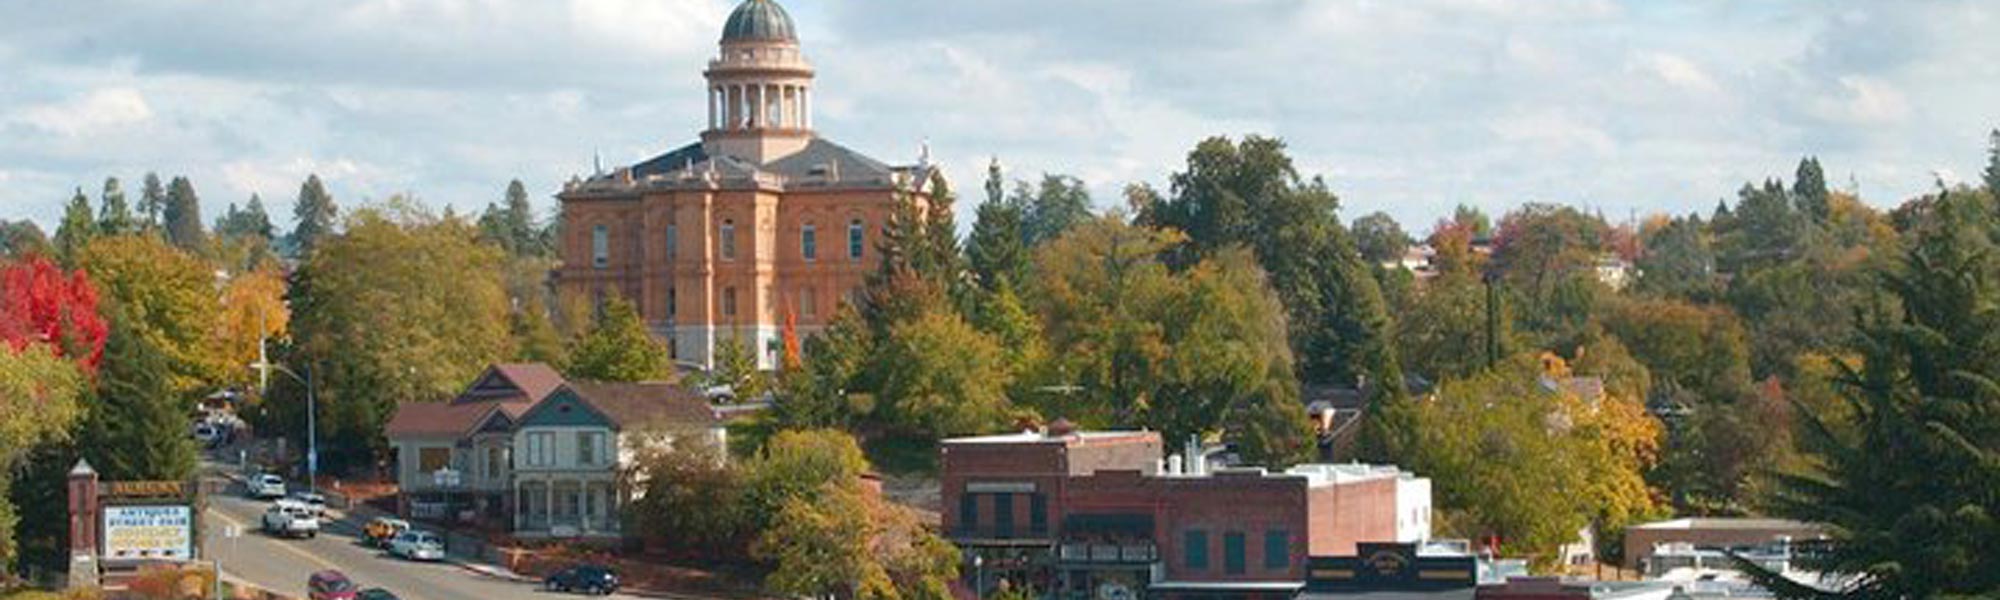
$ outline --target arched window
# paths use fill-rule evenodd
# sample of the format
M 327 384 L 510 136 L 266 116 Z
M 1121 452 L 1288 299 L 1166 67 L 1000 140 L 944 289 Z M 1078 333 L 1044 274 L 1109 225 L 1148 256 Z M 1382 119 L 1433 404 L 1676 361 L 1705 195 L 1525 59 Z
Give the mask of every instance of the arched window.
M 732 220 L 725 220 L 720 228 L 720 252 L 722 260 L 735 260 L 737 255 L 736 248 L 736 230 Z
M 801 253 L 804 260 L 808 262 L 816 261 L 817 252 L 816 227 L 810 223 L 802 227 L 801 232 Z
M 863 256 L 865 241 L 865 230 L 861 219 L 855 219 L 850 222 L 848 230 L 848 253 L 851 260 L 860 260 Z

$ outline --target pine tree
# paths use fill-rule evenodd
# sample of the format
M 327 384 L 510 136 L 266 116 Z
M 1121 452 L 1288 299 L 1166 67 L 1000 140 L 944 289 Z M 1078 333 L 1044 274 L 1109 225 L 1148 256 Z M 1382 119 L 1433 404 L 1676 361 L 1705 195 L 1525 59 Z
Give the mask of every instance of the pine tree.
M 977 283 L 989 293 L 1007 284 L 1019 285 L 1025 283 L 1028 260 L 1027 250 L 1024 245 L 1023 214 L 1018 204 L 1008 202 L 1001 192 L 1001 174 L 996 160 L 990 167 L 986 184 L 987 198 L 977 209 L 975 224 L 966 243 L 967 260 Z
M 197 453 L 186 431 L 186 415 L 192 407 L 185 398 L 176 395 L 170 382 L 171 370 L 164 355 L 127 324 L 131 319 L 112 319 L 113 329 L 107 343 L 97 396 L 92 403 L 80 439 L 85 440 L 84 453 L 105 479 L 147 480 L 177 480 L 187 477 L 196 466 Z
M 590 327 L 571 343 L 569 361 L 565 374 L 569 378 L 588 381 L 631 382 L 666 379 L 672 370 L 668 349 L 649 332 L 634 306 L 622 298 L 614 297 L 608 300 Z
M 199 253 L 205 249 L 206 243 L 204 229 L 200 214 L 199 199 L 189 180 L 184 177 L 175 177 L 169 185 L 166 205 L 163 210 L 163 224 L 170 242 L 185 251 Z
M 329 195 L 317 174 L 312 174 L 302 183 L 294 209 L 295 227 L 289 236 L 290 246 L 295 257 L 304 258 L 316 249 L 322 237 L 333 233 L 337 211 L 333 198 Z
M 1822 167 L 1816 157 L 1807 156 L 1800 161 L 1796 171 L 1792 195 L 1799 211 L 1819 223 L 1825 223 L 1830 219 L 1831 211 L 1829 200 L 1829 192 Z
M 1974 196 L 1947 194 L 1937 202 L 1935 226 L 1923 229 L 1895 271 L 1884 276 L 1886 292 L 1899 302 L 1900 315 L 1878 308 L 1854 346 L 1862 366 L 1840 377 L 1853 415 L 1837 423 L 1805 409 L 1808 449 L 1824 467 L 1785 477 L 1775 506 L 1783 516 L 1827 524 L 1834 534 L 1827 550 L 1802 556 L 1801 564 L 1810 570 L 1850 576 L 1841 596 L 1863 598 L 1991 597 L 2000 594 L 2000 556 L 1988 550 L 2000 527 L 1993 517 L 2000 508 L 2000 422 L 1990 418 L 2000 407 L 2000 312 L 1993 308 L 2000 295 L 1999 266 Z M 1758 580 L 1783 597 L 1832 597 L 1764 572 Z
M 267 242 L 272 240 L 275 235 L 275 229 L 263 204 L 259 195 L 254 193 L 247 205 L 242 217 L 243 233 L 263 238 Z
M 88 199 L 79 187 L 66 207 L 63 218 L 55 234 L 54 243 L 58 257 L 66 264 L 72 264 L 81 253 L 82 249 L 95 237 L 98 228 Z
M 141 221 L 138 225 L 143 232 L 154 232 L 159 229 L 162 215 L 167 203 L 167 191 L 157 174 L 149 172 L 144 178 L 141 197 L 137 207 Z
M 104 184 L 98 221 L 99 233 L 110 236 L 121 235 L 137 232 L 139 224 L 130 209 L 120 181 L 115 177 L 108 177 Z
M 523 256 L 545 256 L 548 250 L 539 243 L 539 232 L 534 222 L 533 211 L 523 184 L 519 179 L 511 180 L 505 193 L 505 220 L 506 232 L 514 253 Z
M 1984 171 L 1984 181 L 1989 193 L 2000 198 L 2000 129 L 1993 129 L 1989 135 L 1988 163 Z

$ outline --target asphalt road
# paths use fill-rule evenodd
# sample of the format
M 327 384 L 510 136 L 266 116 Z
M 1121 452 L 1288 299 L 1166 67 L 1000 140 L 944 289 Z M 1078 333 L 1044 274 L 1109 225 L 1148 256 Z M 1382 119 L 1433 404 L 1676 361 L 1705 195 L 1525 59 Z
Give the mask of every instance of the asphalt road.
M 282 594 L 306 598 L 306 580 L 311 573 L 326 569 L 339 569 L 363 588 L 382 587 L 407 600 L 495 600 L 516 598 L 546 600 L 561 600 L 583 597 L 545 592 L 535 585 L 501 580 L 474 573 L 449 563 L 415 563 L 393 558 L 359 542 L 359 524 L 345 520 L 327 525 L 316 539 L 273 538 L 260 533 L 258 525 L 268 503 L 243 498 L 240 486 L 233 486 L 231 493 L 211 495 L 205 521 L 204 541 L 209 557 L 221 559 L 223 571 L 234 577 Z M 232 527 L 240 533 L 232 539 L 224 534 Z M 611 598 L 636 598 L 617 594 Z

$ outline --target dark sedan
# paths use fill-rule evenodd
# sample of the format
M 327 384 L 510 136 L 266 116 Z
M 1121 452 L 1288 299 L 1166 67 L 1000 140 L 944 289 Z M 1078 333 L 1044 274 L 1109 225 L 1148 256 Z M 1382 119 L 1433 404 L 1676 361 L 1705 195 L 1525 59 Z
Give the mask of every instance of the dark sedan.
M 593 595 L 605 595 L 617 592 L 620 586 L 618 576 L 610 568 L 599 565 L 584 564 L 569 567 L 544 579 L 544 588 L 549 591 L 566 592 L 575 592 Z

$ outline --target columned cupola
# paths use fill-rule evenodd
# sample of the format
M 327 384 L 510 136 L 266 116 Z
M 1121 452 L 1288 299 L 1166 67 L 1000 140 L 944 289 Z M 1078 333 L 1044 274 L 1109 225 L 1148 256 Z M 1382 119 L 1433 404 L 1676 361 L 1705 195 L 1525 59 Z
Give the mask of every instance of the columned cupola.
M 720 42 L 720 55 L 711 61 L 706 71 L 709 124 L 701 136 L 706 154 L 732 156 L 761 165 L 802 150 L 812 138 L 811 91 L 814 71 L 802 54 L 792 19 L 774 0 L 746 0 L 728 17 Z

